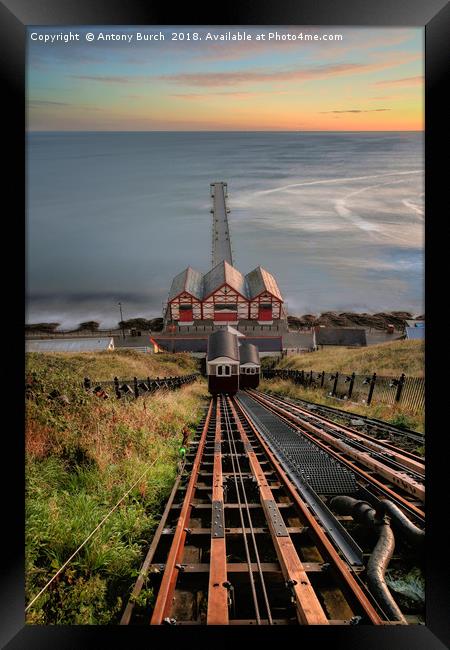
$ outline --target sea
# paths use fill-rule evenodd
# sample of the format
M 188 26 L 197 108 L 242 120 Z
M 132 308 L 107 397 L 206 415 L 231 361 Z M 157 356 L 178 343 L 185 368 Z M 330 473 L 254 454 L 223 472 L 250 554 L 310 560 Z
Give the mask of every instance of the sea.
M 210 182 L 227 181 L 229 216 L 234 265 L 245 274 L 260 264 L 275 276 L 290 314 L 296 315 L 334 310 L 368 312 L 407 310 L 416 315 L 424 312 L 424 135 L 419 132 L 34 132 L 27 134 L 27 168 L 26 263 L 27 322 L 57 322 L 66 329 L 86 320 L 98 320 L 103 328 L 115 327 L 120 317 L 119 301 L 125 317 L 160 317 L 173 277 L 189 265 L 205 273 L 211 266 L 211 216 Z

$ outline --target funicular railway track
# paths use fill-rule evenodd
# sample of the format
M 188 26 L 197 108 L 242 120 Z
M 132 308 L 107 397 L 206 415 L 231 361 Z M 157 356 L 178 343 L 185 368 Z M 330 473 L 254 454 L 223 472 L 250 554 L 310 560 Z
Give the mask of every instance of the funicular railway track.
M 300 484 L 276 454 L 249 405 L 249 395 L 239 393 L 237 399 L 222 395 L 211 400 L 206 416 L 190 449 L 183 472 L 177 479 L 128 604 L 123 614 L 121 624 L 200 624 L 217 625 L 240 624 L 260 625 L 301 624 L 405 624 L 405 619 L 388 612 L 383 604 L 376 600 L 366 584 L 362 551 L 346 532 L 341 522 L 349 517 L 333 515 L 310 487 Z M 318 467 L 318 481 L 323 491 L 341 495 L 355 494 L 359 487 L 352 472 L 319 445 L 313 445 L 305 438 L 313 467 Z M 156 597 L 150 605 L 140 602 L 140 593 L 151 588 Z M 268 407 L 264 407 L 268 414 L 274 416 Z
M 302 437 L 308 438 L 355 473 L 360 483 L 367 491 L 366 498 L 387 498 L 393 501 L 417 523 L 421 525 L 425 522 L 424 504 L 425 500 L 425 470 L 424 459 L 380 440 L 374 440 L 367 436 L 298 407 L 289 402 L 257 391 L 248 391 L 251 400 L 267 409 L 287 423 Z
M 424 459 L 418 455 L 413 452 L 418 447 L 425 448 L 425 435 L 422 433 L 399 427 L 377 419 L 363 415 L 353 413 L 329 406 L 313 402 L 299 398 L 293 399 L 286 397 L 280 398 L 279 396 L 269 395 L 272 397 L 276 397 L 287 404 L 298 407 L 308 413 L 313 413 L 326 419 L 348 427 L 357 428 L 359 434 L 363 435 L 367 434 L 371 439 L 380 441 L 387 445 L 392 444 L 406 452 L 412 452 L 412 455 Z
M 424 458 L 418 455 L 394 445 L 390 441 L 383 439 L 376 439 L 365 433 L 337 423 L 322 415 L 305 409 L 284 399 L 253 390 L 253 395 L 268 403 L 282 407 L 292 414 L 297 416 L 306 422 L 323 426 L 335 436 L 352 444 L 355 448 L 364 451 L 369 450 L 396 469 L 405 469 L 418 478 L 422 478 L 425 474 L 425 467 Z

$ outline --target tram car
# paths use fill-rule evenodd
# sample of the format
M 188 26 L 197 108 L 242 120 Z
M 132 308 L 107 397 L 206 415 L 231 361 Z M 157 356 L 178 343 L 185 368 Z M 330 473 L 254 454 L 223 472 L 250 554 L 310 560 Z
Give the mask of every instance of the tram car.
M 238 340 L 237 335 L 225 330 L 218 330 L 209 335 L 208 340 L 206 363 L 206 369 L 208 380 L 208 390 L 213 395 L 224 393 L 233 395 L 239 390 L 239 368 L 240 360 Z
M 243 342 L 240 346 L 239 350 L 240 352 L 240 372 L 239 385 L 240 389 L 251 388 L 258 388 L 260 377 L 260 361 L 258 348 L 254 344 Z

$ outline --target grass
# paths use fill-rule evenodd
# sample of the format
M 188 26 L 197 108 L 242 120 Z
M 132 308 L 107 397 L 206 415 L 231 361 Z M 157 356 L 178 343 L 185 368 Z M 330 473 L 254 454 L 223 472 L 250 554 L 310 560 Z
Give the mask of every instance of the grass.
M 170 362 L 164 357 L 123 351 L 116 353 L 27 355 L 27 377 L 32 380 L 32 392 L 26 404 L 26 602 L 30 602 L 136 480 L 149 469 L 132 491 L 87 544 L 27 613 L 27 624 L 114 624 L 118 622 L 128 595 L 132 588 L 161 510 L 175 478 L 182 428 L 186 423 L 192 431 L 203 413 L 207 391 L 203 380 L 173 392 L 163 392 L 137 399 L 101 400 L 83 390 L 79 381 L 86 375 L 96 379 L 134 376 L 184 374 L 196 370 L 195 361 L 187 355 L 170 355 Z M 49 393 L 54 387 L 69 398 L 68 405 L 48 398 Z
M 146 354 L 131 350 L 118 350 L 95 353 L 51 353 L 45 354 L 45 367 L 52 377 L 53 381 L 62 378 L 62 374 L 82 381 L 85 376 L 89 376 L 92 380 L 101 381 L 112 380 L 116 375 L 121 379 L 130 379 L 136 376 L 141 379 L 148 377 L 152 378 L 157 376 L 161 377 L 188 374 L 197 370 L 196 361 L 186 353 L 168 354 Z M 27 366 L 29 374 L 41 367 L 42 353 L 27 353 Z
M 406 341 L 402 340 L 379 344 L 357 349 L 345 348 L 327 348 L 311 353 L 292 355 L 282 358 L 277 367 L 288 369 L 332 372 L 336 371 L 348 373 L 354 372 L 358 374 L 370 374 L 375 372 L 379 375 L 398 376 L 402 373 L 411 377 L 424 377 L 424 341 Z
M 375 402 L 371 405 L 349 402 L 344 402 L 331 398 L 325 393 L 317 389 L 303 387 L 295 384 L 289 380 L 272 379 L 262 381 L 259 387 L 261 391 L 288 397 L 294 399 L 304 399 L 314 403 L 326 405 L 346 411 L 379 419 L 395 425 L 421 432 L 425 430 L 424 412 L 420 410 L 415 410 L 401 405 L 391 406 L 384 404 Z M 419 449 L 417 453 L 423 453 Z

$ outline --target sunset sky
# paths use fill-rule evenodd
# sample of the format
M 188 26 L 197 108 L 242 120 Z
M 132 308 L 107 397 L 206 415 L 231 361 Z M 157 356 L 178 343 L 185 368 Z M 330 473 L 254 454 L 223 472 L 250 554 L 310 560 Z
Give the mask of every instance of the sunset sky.
M 215 27 L 75 27 L 28 28 L 27 100 L 28 110 L 27 128 L 31 131 L 287 131 L 355 131 L 422 130 L 424 119 L 423 93 L 424 89 L 423 29 L 412 28 L 272 27 L 233 28 Z M 275 31 L 281 34 L 343 34 L 343 41 L 256 41 L 256 35 Z M 253 37 L 251 41 L 213 42 L 204 40 L 208 32 L 215 34 L 245 32 Z M 31 40 L 31 36 L 64 34 L 79 33 L 80 41 L 46 43 Z M 171 41 L 171 32 L 198 32 L 203 41 Z M 132 42 L 96 40 L 98 33 L 134 36 Z M 166 36 L 164 41 L 136 41 L 136 33 L 157 34 L 161 31 Z M 95 40 L 88 43 L 85 35 L 93 32 Z

